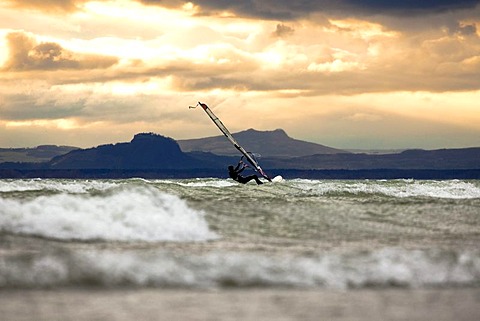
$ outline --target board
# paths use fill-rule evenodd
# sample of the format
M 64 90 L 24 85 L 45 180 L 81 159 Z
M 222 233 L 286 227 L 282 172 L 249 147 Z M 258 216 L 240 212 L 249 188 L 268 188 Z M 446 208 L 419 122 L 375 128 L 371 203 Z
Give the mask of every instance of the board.
M 279 176 L 275 176 L 272 180 L 272 182 L 279 183 L 279 182 L 283 182 L 284 180 L 282 176 L 278 175 Z

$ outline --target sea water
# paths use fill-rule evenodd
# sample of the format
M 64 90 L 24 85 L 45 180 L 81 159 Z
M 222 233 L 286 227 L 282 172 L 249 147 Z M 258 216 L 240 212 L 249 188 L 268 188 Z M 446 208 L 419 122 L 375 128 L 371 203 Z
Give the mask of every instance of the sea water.
M 150 180 L 138 179 L 116 180 L 0 180 L 0 288 L 49 288 L 78 286 L 109 287 L 204 288 L 271 287 L 349 289 L 371 287 L 387 288 L 392 287 L 418 288 L 435 287 L 475 287 L 480 285 L 480 181 L 358 180 L 324 180 L 292 179 L 277 183 L 242 185 L 228 179 L 203 178 L 176 180 Z

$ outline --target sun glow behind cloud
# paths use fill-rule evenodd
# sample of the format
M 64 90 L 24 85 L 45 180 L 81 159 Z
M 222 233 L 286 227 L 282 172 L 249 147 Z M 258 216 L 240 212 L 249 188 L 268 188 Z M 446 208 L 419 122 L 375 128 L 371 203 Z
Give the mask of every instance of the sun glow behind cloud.
M 196 14 L 195 7 L 188 3 L 181 7 L 184 10 L 171 10 L 160 7 L 148 6 L 148 7 L 136 2 L 125 0 L 115 1 L 94 1 L 85 3 L 82 8 L 85 12 L 81 15 L 94 20 L 109 18 L 113 18 L 124 25 L 142 23 L 151 26 L 159 26 L 157 27 L 171 26 L 171 28 L 192 26 L 196 22 L 188 19 Z
M 331 19 L 329 21 L 333 28 L 330 28 L 329 31 L 335 33 L 339 31 L 345 31 L 349 33 L 352 37 L 364 39 L 369 40 L 373 38 L 383 37 L 389 37 L 393 38 L 399 36 L 399 33 L 392 31 L 386 31 L 384 27 L 377 23 L 373 23 L 366 21 L 359 20 L 350 18 L 350 19 L 339 20 Z
M 68 130 L 75 129 L 81 127 L 75 120 L 71 119 L 56 119 L 52 120 L 40 120 L 18 121 L 10 121 L 5 123 L 6 128 L 13 127 L 42 127 L 52 129 Z

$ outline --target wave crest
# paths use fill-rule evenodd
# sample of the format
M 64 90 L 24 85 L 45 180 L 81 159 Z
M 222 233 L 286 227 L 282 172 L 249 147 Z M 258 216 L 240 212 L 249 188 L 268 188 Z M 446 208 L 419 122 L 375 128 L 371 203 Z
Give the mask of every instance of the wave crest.
M 126 186 L 112 189 L 105 192 L 96 192 L 92 194 L 71 194 L 63 193 L 52 195 L 44 195 L 26 200 L 0 198 L 0 207 L 2 211 L 0 218 L 0 230 L 16 234 L 24 234 L 64 240 L 76 239 L 81 240 L 145 241 L 202 241 L 217 238 L 216 234 L 210 231 L 203 212 L 192 209 L 179 197 L 162 192 L 152 187 L 144 186 Z
M 311 257 L 273 256 L 253 253 L 212 252 L 201 255 L 197 254 L 187 256 L 168 251 L 122 251 L 101 250 L 54 253 L 38 253 L 32 256 L 11 255 L 0 258 L 0 287 L 43 287 L 66 286 L 137 286 L 206 288 L 225 287 L 256 287 L 260 286 L 279 287 L 348 289 L 349 288 L 390 287 L 423 288 L 427 287 L 478 286 L 480 279 L 480 254 L 474 251 L 418 250 L 411 251 L 392 248 L 369 252 L 334 254 L 325 254 Z

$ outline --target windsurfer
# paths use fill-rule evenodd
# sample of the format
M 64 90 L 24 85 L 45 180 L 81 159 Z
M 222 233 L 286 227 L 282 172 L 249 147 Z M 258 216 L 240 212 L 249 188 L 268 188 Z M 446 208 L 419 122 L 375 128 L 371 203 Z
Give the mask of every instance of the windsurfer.
M 257 175 L 253 174 L 246 177 L 245 177 L 239 174 L 248 166 L 242 161 L 241 159 L 236 167 L 232 165 L 228 166 L 229 176 L 236 181 L 241 183 L 244 184 L 248 183 L 251 179 L 255 180 L 258 185 L 263 184 L 259 179 Z

